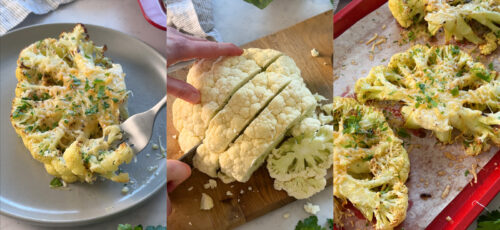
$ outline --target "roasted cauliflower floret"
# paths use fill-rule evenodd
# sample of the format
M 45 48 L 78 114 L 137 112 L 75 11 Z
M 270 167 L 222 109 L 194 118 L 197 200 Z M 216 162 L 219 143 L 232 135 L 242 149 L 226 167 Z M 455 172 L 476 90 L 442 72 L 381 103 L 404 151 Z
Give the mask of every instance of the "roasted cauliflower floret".
M 497 44 L 500 40 L 498 39 L 494 33 L 491 32 L 485 35 L 485 37 L 486 43 L 483 44 L 479 46 L 480 52 L 481 54 L 486 55 L 490 54 L 497 49 L 498 45 Z
M 414 23 L 420 22 L 424 18 L 425 14 L 425 8 L 426 0 L 389 0 L 389 8 L 391 12 L 394 17 L 402 27 L 407 28 L 411 26 Z
M 393 131 L 388 125 L 382 113 L 375 108 L 359 104 L 354 99 L 334 97 L 333 110 L 335 127 L 334 134 L 334 196 L 342 200 L 351 202 L 365 217 L 368 221 L 372 221 L 373 217 L 377 219 L 376 229 L 392 229 L 401 223 L 405 218 L 408 205 L 408 190 L 404 184 L 408 177 L 409 169 L 409 159 L 400 139 L 394 135 Z
M 405 52 L 394 55 L 388 65 L 374 67 L 366 78 L 362 78 L 356 82 L 355 90 L 358 100 L 362 102 L 369 100 L 380 100 L 399 101 L 405 104 L 401 110 L 407 128 L 423 128 L 434 131 L 438 139 L 444 143 L 450 143 L 453 139 L 451 134 L 454 128 L 458 129 L 464 138 L 464 146 L 468 155 L 476 155 L 488 149 L 490 139 L 495 145 L 500 145 L 500 132 L 498 126 L 500 119 L 497 115 L 500 108 L 500 81 L 497 72 L 487 69 L 483 64 L 474 61 L 472 57 L 455 46 L 429 47 L 417 45 Z
M 119 124 L 127 116 L 126 103 L 128 93 L 125 86 L 124 74 L 120 65 L 112 63 L 108 58 L 104 57 L 105 47 L 97 46 L 90 41 L 83 25 L 77 25 L 72 32 L 62 33 L 58 39 L 47 38 L 30 45 L 21 51 L 17 64 L 16 75 L 18 82 L 15 92 L 16 96 L 12 103 L 11 120 L 12 124 L 35 159 L 43 163 L 50 174 L 61 178 L 67 182 L 81 181 L 92 183 L 96 178 L 96 174 L 118 182 L 128 182 L 128 174 L 122 173 L 116 175 L 119 165 L 129 162 L 133 156 L 132 150 L 127 144 L 123 144 L 116 148 L 112 147 L 111 143 L 121 139 Z

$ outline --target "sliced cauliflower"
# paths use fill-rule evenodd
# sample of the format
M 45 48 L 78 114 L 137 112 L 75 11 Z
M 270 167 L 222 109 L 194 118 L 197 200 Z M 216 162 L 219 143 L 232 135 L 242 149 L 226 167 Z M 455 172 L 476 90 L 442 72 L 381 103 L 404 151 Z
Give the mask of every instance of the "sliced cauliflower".
M 270 174 L 270 176 L 276 180 L 287 181 L 297 177 L 307 177 L 322 176 L 326 175 L 326 170 L 332 165 L 333 143 L 333 127 L 328 125 L 327 126 L 323 126 L 316 131 L 308 131 L 301 135 L 287 139 L 278 149 L 274 149 L 267 159 L 267 168 Z
M 297 199 L 304 199 L 308 198 L 324 189 L 326 184 L 326 179 L 322 176 L 316 177 L 298 177 L 287 181 L 283 181 L 275 180 L 274 185 L 275 190 L 285 190 L 289 196 L 291 196 Z
M 425 8 L 426 0 L 389 0 L 388 6 L 391 12 L 394 17 L 402 27 L 407 28 L 411 26 L 414 23 L 420 22 L 424 18 L 425 14 Z
M 197 152 L 193 160 L 194 166 L 204 173 L 213 177 L 217 177 L 217 171 L 219 168 L 219 163 L 218 159 L 220 154 L 226 150 L 231 142 L 233 142 L 240 133 L 261 110 L 268 104 L 270 100 L 286 86 L 290 83 L 291 79 L 283 75 L 271 72 L 261 72 L 250 81 L 238 90 L 231 98 L 226 105 L 210 122 L 208 128 L 205 133 L 207 137 L 203 140 L 203 144 L 198 147 Z
M 271 150 L 282 140 L 287 131 L 310 111 L 316 107 L 316 100 L 309 90 L 305 87 L 301 81 L 293 80 L 289 85 L 274 98 L 269 104 L 249 125 L 245 130 L 227 150 L 221 154 L 219 159 L 222 173 L 241 182 L 246 182 L 254 171 L 262 164 Z
M 182 151 L 187 152 L 193 147 L 201 142 L 205 136 L 205 131 L 208 126 L 210 121 L 216 113 L 222 109 L 229 99 L 237 90 L 251 79 L 263 69 L 257 63 L 267 63 L 259 59 L 251 59 L 254 58 L 269 57 L 274 60 L 282 54 L 273 50 L 258 50 L 264 54 L 260 55 L 254 54 L 250 55 L 249 52 L 256 52 L 256 50 L 248 51 L 241 56 L 223 57 L 216 59 L 203 59 L 195 64 L 190 70 L 187 77 L 187 82 L 199 90 L 202 96 L 200 104 L 192 104 L 180 99 L 175 100 L 172 107 L 173 115 L 173 122 L 174 126 L 179 132 L 178 142 Z
M 400 139 L 394 135 L 393 131 L 389 127 L 382 113 L 374 108 L 359 104 L 354 99 L 334 97 L 333 112 L 336 122 L 334 134 L 334 196 L 342 200 L 351 202 L 365 217 L 370 222 L 375 215 L 376 221 L 376 229 L 392 229 L 401 223 L 405 218 L 408 205 L 408 191 L 404 183 L 408 179 L 409 167 L 409 159 Z
M 454 139 L 451 134 L 454 128 L 460 130 L 465 140 L 464 144 L 467 154 L 476 155 L 489 148 L 489 140 L 500 146 L 500 131 L 498 127 L 500 123 L 500 118 L 497 114 L 500 108 L 500 78 L 497 72 L 486 69 L 482 63 L 475 62 L 472 57 L 455 46 L 430 47 L 417 45 L 405 52 L 394 55 L 388 65 L 374 67 L 366 78 L 359 79 L 356 83 L 355 90 L 358 99 L 362 102 L 370 100 L 383 100 L 398 101 L 404 104 L 401 110 L 407 128 L 423 128 L 434 131 L 438 139 L 444 143 L 451 143 Z

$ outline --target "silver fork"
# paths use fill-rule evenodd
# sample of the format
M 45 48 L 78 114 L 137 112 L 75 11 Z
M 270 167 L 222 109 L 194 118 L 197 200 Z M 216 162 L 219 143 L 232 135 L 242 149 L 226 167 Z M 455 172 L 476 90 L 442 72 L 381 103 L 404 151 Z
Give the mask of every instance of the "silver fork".
M 120 126 L 124 133 L 123 138 L 130 146 L 135 153 L 137 153 L 144 149 L 151 139 L 153 126 L 157 114 L 166 103 L 166 95 L 154 106 L 150 109 L 144 112 L 136 114 L 130 117 L 124 122 Z

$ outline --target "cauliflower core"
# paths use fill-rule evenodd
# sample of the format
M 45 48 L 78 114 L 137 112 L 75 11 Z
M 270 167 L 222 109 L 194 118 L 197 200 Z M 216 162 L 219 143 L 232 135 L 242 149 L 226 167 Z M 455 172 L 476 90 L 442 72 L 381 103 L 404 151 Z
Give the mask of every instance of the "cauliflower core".
M 355 90 L 358 100 L 362 102 L 369 100 L 383 100 L 398 101 L 404 104 L 401 111 L 407 128 L 424 128 L 433 131 L 441 142 L 446 143 L 453 142 L 452 131 L 455 127 L 460 131 L 463 138 L 463 145 L 468 155 L 476 155 L 488 149 L 490 139 L 495 145 L 500 145 L 500 78 L 496 71 L 486 69 L 484 65 L 474 61 L 472 57 L 455 46 L 430 47 L 417 45 L 405 52 L 394 55 L 387 66 L 380 66 L 374 67 L 366 78 L 359 79 L 356 83 Z
M 193 161 L 195 167 L 201 171 L 213 177 L 219 177 L 223 182 L 228 183 L 235 180 L 242 182 L 247 181 L 251 175 L 265 160 L 267 156 L 283 139 L 288 130 L 302 119 L 305 115 L 316 107 L 316 99 L 306 87 L 300 75 L 300 71 L 290 57 L 282 55 L 279 51 L 265 49 L 247 49 L 241 57 L 223 57 L 215 60 L 209 59 L 199 61 L 190 69 L 187 81 L 200 90 L 202 100 L 200 104 L 194 105 L 178 99 L 173 103 L 173 118 L 174 126 L 179 132 L 178 141 L 184 153 L 201 142 Z
M 404 184 L 408 177 L 409 169 L 409 160 L 406 152 L 402 145 L 402 141 L 395 136 L 392 130 L 388 125 L 382 113 L 374 108 L 358 104 L 354 99 L 335 97 L 333 105 L 334 123 L 334 172 L 334 196 L 342 200 L 348 200 L 363 214 L 368 221 L 372 221 L 373 217 L 377 219 L 375 229 L 392 229 L 401 223 L 405 218 L 408 205 L 408 190 Z
M 127 117 L 126 104 L 127 94 L 122 66 L 113 63 L 104 56 L 105 47 L 97 46 L 90 41 L 83 25 L 78 24 L 71 32 L 63 32 L 58 39 L 48 38 L 32 44 L 21 51 L 17 64 L 16 75 L 18 82 L 15 92 L 16 96 L 12 101 L 11 121 L 13 126 L 34 158 L 43 163 L 48 173 L 69 183 L 77 181 L 92 183 L 98 175 L 117 182 L 128 182 L 129 178 L 128 174 L 118 172 L 119 165 L 130 162 L 133 157 L 132 149 L 124 142 L 116 148 L 111 145 L 114 141 L 120 140 L 122 136 L 119 126 L 121 120 Z

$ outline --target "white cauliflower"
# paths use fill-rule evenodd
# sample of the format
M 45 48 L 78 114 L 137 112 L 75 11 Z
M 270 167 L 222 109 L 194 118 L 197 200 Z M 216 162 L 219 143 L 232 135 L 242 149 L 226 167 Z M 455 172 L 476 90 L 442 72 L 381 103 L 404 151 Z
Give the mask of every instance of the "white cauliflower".
M 229 149 L 220 155 L 220 161 L 221 171 L 226 175 L 232 177 L 241 182 L 246 182 L 254 171 L 263 163 L 266 158 L 268 153 L 281 141 L 286 133 L 296 122 L 300 120 L 310 111 L 316 107 L 316 100 L 309 90 L 301 82 L 293 80 L 284 90 L 280 92 L 258 116 L 250 124 Z
M 283 181 L 275 180 L 274 185 L 275 190 L 285 190 L 289 196 L 291 196 L 297 199 L 304 199 L 308 198 L 324 189 L 326 184 L 326 179 L 322 175 L 317 177 L 309 177 L 311 178 L 303 177 L 298 177 L 288 181 Z
M 322 176 L 326 175 L 326 170 L 332 165 L 333 143 L 333 126 L 327 125 L 317 129 L 317 131 L 308 131 L 299 136 L 293 137 L 288 139 L 277 149 L 273 150 L 272 154 L 268 157 L 267 166 L 270 176 L 276 180 L 287 181 L 297 177 L 309 177 Z

